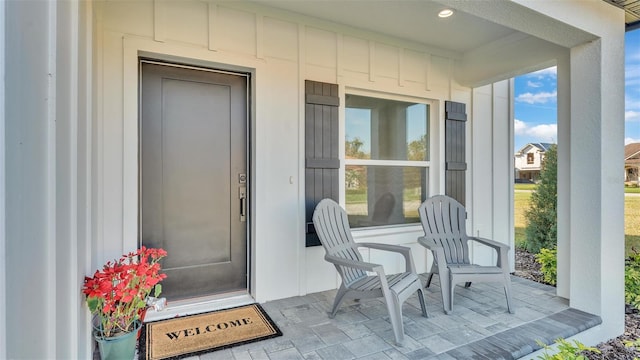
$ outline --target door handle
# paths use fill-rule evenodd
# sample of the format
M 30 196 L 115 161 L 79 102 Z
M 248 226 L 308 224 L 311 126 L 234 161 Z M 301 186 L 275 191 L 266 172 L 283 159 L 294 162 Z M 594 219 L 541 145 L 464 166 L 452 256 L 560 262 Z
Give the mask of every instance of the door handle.
M 246 222 L 246 210 L 247 202 L 246 200 L 247 196 L 246 191 L 246 187 L 242 186 L 243 187 L 239 187 L 240 210 L 240 221 L 242 222 Z

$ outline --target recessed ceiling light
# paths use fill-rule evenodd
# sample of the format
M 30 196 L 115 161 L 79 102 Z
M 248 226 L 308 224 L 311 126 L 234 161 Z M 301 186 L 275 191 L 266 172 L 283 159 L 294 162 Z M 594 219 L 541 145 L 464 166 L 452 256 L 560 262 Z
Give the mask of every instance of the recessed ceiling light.
M 449 9 L 443 9 L 438 13 L 438 17 L 442 18 L 446 18 L 452 16 L 454 12 L 453 10 Z

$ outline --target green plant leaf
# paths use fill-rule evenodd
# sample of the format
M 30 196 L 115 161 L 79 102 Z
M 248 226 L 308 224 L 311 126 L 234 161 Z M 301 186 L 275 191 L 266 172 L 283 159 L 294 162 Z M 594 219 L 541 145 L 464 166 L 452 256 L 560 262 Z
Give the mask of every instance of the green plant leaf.
M 100 303 L 99 299 L 98 299 L 94 297 L 88 297 L 86 301 L 90 312 L 94 313 L 96 312 L 98 308 Z

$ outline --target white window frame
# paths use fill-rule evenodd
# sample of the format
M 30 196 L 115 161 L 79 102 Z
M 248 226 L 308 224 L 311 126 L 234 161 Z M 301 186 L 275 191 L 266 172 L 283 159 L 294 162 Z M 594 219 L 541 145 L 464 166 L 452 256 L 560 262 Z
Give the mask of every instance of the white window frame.
M 340 196 L 343 208 L 346 208 L 346 167 L 354 165 L 368 166 L 403 167 L 415 167 L 427 169 L 427 192 L 426 197 L 431 196 L 434 190 L 434 181 L 438 175 L 432 171 L 432 164 L 438 164 L 437 151 L 440 142 L 438 138 L 439 134 L 437 130 L 438 114 L 438 101 L 431 99 L 407 95 L 396 94 L 356 88 L 346 87 L 341 94 L 341 100 L 340 129 L 339 133 L 340 139 L 340 156 L 343 160 L 339 175 L 340 187 Z M 428 146 L 428 161 L 360 159 L 347 159 L 345 154 L 346 124 L 346 95 L 353 95 L 388 100 L 392 100 L 427 105 L 428 123 L 427 122 Z M 382 230 L 384 232 L 410 228 L 421 227 L 420 223 L 406 223 L 404 224 L 399 224 L 364 227 L 359 227 L 352 230 L 359 231 Z

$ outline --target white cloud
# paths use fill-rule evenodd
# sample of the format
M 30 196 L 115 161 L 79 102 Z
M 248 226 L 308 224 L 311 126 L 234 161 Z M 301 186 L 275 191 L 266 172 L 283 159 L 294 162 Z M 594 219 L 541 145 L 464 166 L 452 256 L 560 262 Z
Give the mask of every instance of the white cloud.
M 627 63 L 625 66 L 625 85 L 628 86 L 632 86 L 639 85 L 640 83 L 640 64 L 631 64 Z
M 634 98 L 630 93 L 629 95 L 628 91 L 625 97 L 625 107 L 626 111 L 636 109 L 640 110 L 640 99 L 636 98 Z
M 629 111 L 625 111 L 625 121 L 631 121 L 640 120 L 640 112 L 636 111 L 628 110 Z
M 627 62 L 635 62 L 640 61 L 640 47 L 636 47 L 628 46 L 632 44 L 627 43 L 626 49 L 626 53 L 625 55 Z
M 527 76 L 532 77 L 534 77 L 540 79 L 546 77 L 556 77 L 557 75 L 557 68 L 556 66 L 544 69 L 527 74 Z
M 640 143 L 640 139 L 635 139 L 627 137 L 626 139 L 625 137 L 625 145 L 632 143 Z
M 514 134 L 520 136 L 527 136 L 531 138 L 530 142 L 556 142 L 557 136 L 557 124 L 541 124 L 531 127 L 525 122 L 514 118 Z
M 535 88 L 542 87 L 544 83 L 540 82 L 527 81 L 527 86 L 530 87 Z
M 528 129 L 527 132 L 530 136 L 541 139 L 541 141 L 550 142 L 555 142 L 557 135 L 557 124 L 541 124 Z
M 530 92 L 519 94 L 514 101 L 518 102 L 522 102 L 530 104 L 534 104 L 538 103 L 540 104 L 544 104 L 548 102 L 555 102 L 557 98 L 557 91 L 555 90 L 552 92 L 548 92 L 530 93 Z
M 514 131 L 515 135 L 526 135 L 527 126 L 526 123 L 520 120 L 516 119 L 514 119 Z

